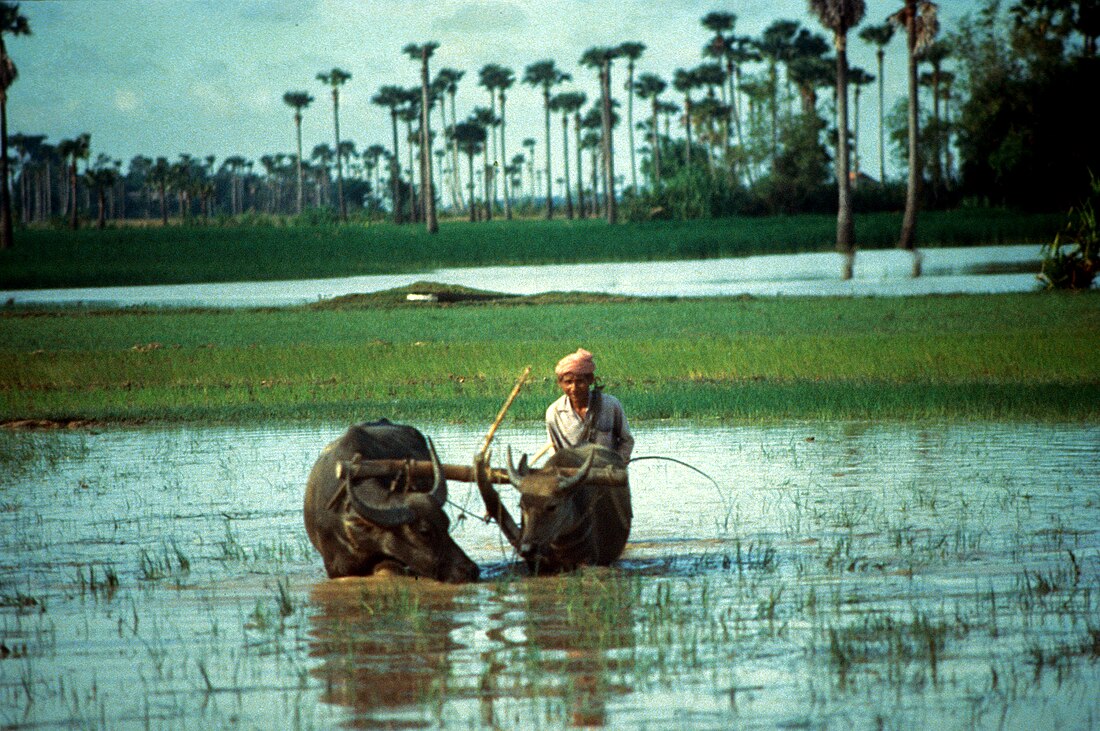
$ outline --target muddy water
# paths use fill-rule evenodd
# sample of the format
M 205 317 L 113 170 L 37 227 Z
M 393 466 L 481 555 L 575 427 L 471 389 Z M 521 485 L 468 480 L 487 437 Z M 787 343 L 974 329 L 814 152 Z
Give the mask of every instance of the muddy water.
M 1096 727 L 1100 719 L 1100 427 L 1093 425 L 803 423 L 780 427 L 637 426 L 638 455 L 667 455 L 705 469 L 717 484 L 676 463 L 643 459 L 630 466 L 635 519 L 625 557 L 617 566 L 561 578 L 524 577 L 496 531 L 476 519 L 479 499 L 471 485 L 451 483 L 453 536 L 483 568 L 483 582 L 462 588 L 404 579 L 328 581 L 302 530 L 300 502 L 306 475 L 320 448 L 342 428 L 112 430 L 101 432 L 0 432 L 0 723 L 3 727 L 524 728 L 935 727 Z M 480 429 L 427 425 L 446 462 L 466 462 L 481 442 Z M 541 447 L 538 429 L 514 427 L 497 435 L 498 445 L 531 452 Z

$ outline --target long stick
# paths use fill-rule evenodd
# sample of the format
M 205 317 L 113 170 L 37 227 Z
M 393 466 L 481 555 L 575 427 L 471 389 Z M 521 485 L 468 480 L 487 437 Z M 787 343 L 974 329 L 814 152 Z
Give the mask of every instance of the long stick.
M 431 477 L 433 473 L 432 462 L 425 460 L 378 459 L 380 460 L 363 460 L 358 462 L 342 461 L 337 463 L 336 472 L 338 479 L 355 479 L 391 477 L 396 474 L 409 474 L 414 477 Z M 589 484 L 619 486 L 628 484 L 628 473 L 624 468 L 608 467 L 591 467 L 585 482 Z M 448 480 L 467 482 L 477 482 L 475 468 L 470 465 L 441 464 L 444 476 Z M 509 484 L 509 477 L 506 470 L 498 469 L 490 469 L 486 467 L 485 474 L 491 484 Z M 561 477 L 568 477 L 577 473 L 579 468 L 563 468 L 556 469 L 555 474 Z
M 478 459 L 483 459 L 487 452 L 497 429 L 502 422 L 504 417 L 520 391 L 528 376 L 531 370 L 531 366 L 527 366 L 521 375 L 488 432 L 486 436 L 483 444 L 478 454 Z
M 533 465 L 553 448 L 553 442 L 548 442 L 540 451 L 536 453 L 534 457 L 530 460 L 529 464 Z

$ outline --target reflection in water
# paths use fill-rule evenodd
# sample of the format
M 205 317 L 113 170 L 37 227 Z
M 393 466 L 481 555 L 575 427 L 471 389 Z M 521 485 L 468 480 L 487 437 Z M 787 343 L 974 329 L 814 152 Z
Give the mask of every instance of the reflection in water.
M 446 679 L 451 676 L 451 658 L 456 613 L 454 588 L 435 582 L 398 577 L 370 577 L 326 581 L 316 584 L 311 594 L 310 656 L 321 661 L 311 672 L 322 682 L 321 700 L 353 710 L 348 726 L 365 728 L 377 726 L 428 727 L 438 721 L 424 716 L 448 694 Z
M 521 575 L 503 576 L 477 591 L 481 599 L 473 606 L 460 589 L 425 580 L 371 577 L 318 582 L 310 592 L 309 656 L 319 662 L 310 672 L 322 685 L 320 700 L 351 710 L 347 725 L 355 728 L 388 727 L 416 728 L 438 725 L 441 706 L 467 708 L 486 728 L 510 726 L 515 707 L 536 700 L 543 715 L 571 726 L 608 726 L 607 698 L 631 693 L 621 679 L 630 677 L 636 652 L 634 618 L 641 586 L 639 578 L 615 569 L 594 569 L 563 577 L 533 578 Z

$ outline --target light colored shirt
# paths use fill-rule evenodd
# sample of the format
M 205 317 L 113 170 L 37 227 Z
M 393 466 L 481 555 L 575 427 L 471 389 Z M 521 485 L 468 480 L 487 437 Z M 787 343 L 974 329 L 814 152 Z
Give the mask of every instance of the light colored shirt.
M 601 393 L 601 403 L 597 420 L 590 432 L 588 442 L 597 444 L 618 452 L 625 461 L 629 460 L 634 444 L 634 439 L 630 431 L 622 405 L 615 397 Z M 591 409 L 583 419 L 573 408 L 566 394 L 564 394 L 547 408 L 545 419 L 549 438 L 556 451 L 581 445 L 586 420 L 591 418 Z

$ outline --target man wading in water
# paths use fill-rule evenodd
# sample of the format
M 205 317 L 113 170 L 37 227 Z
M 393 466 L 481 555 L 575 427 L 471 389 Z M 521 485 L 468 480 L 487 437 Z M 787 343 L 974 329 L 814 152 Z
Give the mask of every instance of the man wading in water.
M 556 452 L 588 443 L 594 443 L 617 452 L 625 462 L 629 460 L 634 444 L 634 439 L 629 429 L 622 405 L 615 397 L 602 393 L 602 386 L 595 386 L 595 365 L 593 355 L 583 348 L 559 360 L 555 368 L 558 384 L 564 394 L 549 406 L 545 414 L 547 430 L 551 444 Z

